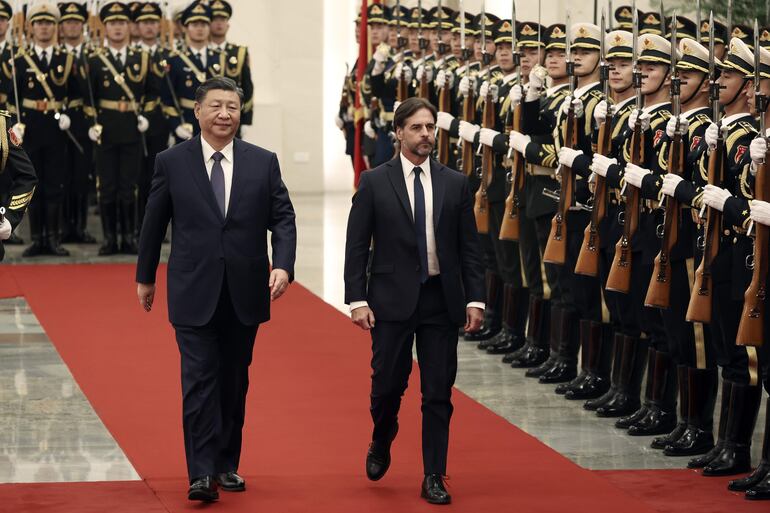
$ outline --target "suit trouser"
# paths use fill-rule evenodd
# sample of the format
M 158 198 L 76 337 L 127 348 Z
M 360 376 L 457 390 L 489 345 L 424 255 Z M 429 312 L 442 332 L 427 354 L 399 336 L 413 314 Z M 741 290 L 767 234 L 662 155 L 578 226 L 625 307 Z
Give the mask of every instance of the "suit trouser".
M 242 325 L 234 310 L 225 278 L 217 308 L 212 318 L 204 326 L 190 326 L 174 325 L 181 358 L 181 369 L 183 400 L 183 427 L 189 480 L 209 475 L 237 470 L 239 465 L 245 409 L 246 396 L 248 389 L 248 368 L 252 359 L 253 346 L 258 326 Z
M 404 321 L 388 321 L 378 320 L 375 327 L 371 330 L 373 354 L 371 364 L 373 370 L 370 409 L 374 425 L 372 440 L 385 442 L 393 435 L 403 394 L 407 387 L 412 365 L 412 346 L 415 339 L 421 380 L 422 406 L 422 446 L 424 470 L 425 474 L 446 474 L 450 419 L 453 411 L 450 394 L 456 378 L 458 327 L 449 319 L 440 279 L 435 276 L 422 285 L 417 307 L 411 317 Z

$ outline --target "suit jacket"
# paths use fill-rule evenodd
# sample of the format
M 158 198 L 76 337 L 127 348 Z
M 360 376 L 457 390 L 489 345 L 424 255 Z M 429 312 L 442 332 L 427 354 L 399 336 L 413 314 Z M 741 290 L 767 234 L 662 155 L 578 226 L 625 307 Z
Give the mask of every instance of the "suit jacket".
M 420 267 L 412 212 L 400 158 L 396 158 L 362 174 L 358 190 L 354 196 L 348 222 L 345 261 L 345 303 L 367 300 L 377 320 L 402 321 L 408 319 L 416 309 L 420 292 Z M 485 300 L 482 257 L 473 212 L 473 202 L 467 180 L 465 176 L 431 159 L 431 177 L 433 192 L 433 219 L 440 276 L 447 307 L 451 321 L 461 326 L 465 321 L 466 303 Z M 373 239 L 370 273 L 366 273 L 370 244 Z
M 169 319 L 174 325 L 202 326 L 211 319 L 216 309 L 223 283 L 226 278 L 235 311 L 243 324 L 256 325 L 269 319 L 269 264 L 267 252 L 267 230 L 272 232 L 273 267 L 287 270 L 292 280 L 296 249 L 296 231 L 294 210 L 282 179 L 277 158 L 274 153 L 238 139 L 234 139 L 233 158 L 233 179 L 227 216 L 223 218 L 215 199 L 204 164 L 200 135 L 157 154 L 151 190 L 141 231 L 136 279 L 140 283 L 154 283 L 161 245 L 169 220 L 172 224 L 172 243 L 168 269 L 168 295 Z

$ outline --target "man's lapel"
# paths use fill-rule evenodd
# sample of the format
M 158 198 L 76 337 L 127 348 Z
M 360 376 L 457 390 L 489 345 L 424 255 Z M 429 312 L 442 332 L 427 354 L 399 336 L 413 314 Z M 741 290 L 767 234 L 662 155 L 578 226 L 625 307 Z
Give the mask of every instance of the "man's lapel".
M 412 224 L 414 224 L 414 218 L 407 190 L 403 171 L 400 158 L 397 157 L 387 163 L 389 167 L 388 171 L 388 175 L 395 192 Z
M 236 138 L 233 143 L 233 174 L 231 188 L 229 205 L 228 206 L 226 220 L 230 219 L 232 213 L 237 206 L 241 191 L 244 187 L 246 178 L 245 171 L 247 168 L 245 161 L 246 146 L 241 141 Z
M 431 159 L 431 177 L 433 193 L 433 218 L 434 230 L 438 227 L 444 201 L 445 185 L 443 167 L 438 161 Z
M 206 171 L 201 142 L 201 136 L 199 135 L 190 140 L 188 147 L 190 167 L 193 179 L 200 190 L 205 200 L 214 211 L 220 220 L 224 221 L 212 189 L 209 177 Z

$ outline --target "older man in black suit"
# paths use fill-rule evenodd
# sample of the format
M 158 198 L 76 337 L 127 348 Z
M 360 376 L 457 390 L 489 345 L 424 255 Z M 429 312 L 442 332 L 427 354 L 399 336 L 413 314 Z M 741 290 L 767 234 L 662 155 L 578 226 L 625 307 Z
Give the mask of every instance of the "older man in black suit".
M 218 486 L 228 491 L 244 491 L 245 482 L 237 473 L 241 448 L 249 366 L 258 325 L 270 318 L 270 301 L 279 298 L 292 280 L 296 249 L 296 232 L 294 211 L 274 153 L 234 138 L 239 125 L 243 93 L 230 78 L 212 78 L 200 86 L 196 94 L 195 114 L 201 128 L 201 134 L 158 155 L 141 233 L 136 278 L 140 303 L 148 312 L 152 307 L 160 248 L 168 223 L 172 222 L 172 245 L 168 268 L 168 294 L 169 318 L 174 327 L 181 355 L 183 400 L 183 424 L 190 487 L 188 493 L 189 500 L 218 500 Z M 272 272 L 267 254 L 267 231 L 272 232 Z
M 450 398 L 457 368 L 458 327 L 464 325 L 466 331 L 477 331 L 482 323 L 485 297 L 482 259 L 473 212 L 473 203 L 466 177 L 429 158 L 433 149 L 436 108 L 425 99 L 411 98 L 401 103 L 394 116 L 394 126 L 402 149 L 398 157 L 362 175 L 359 188 L 354 197 L 348 221 L 345 269 L 345 300 L 350 306 L 353 323 L 371 332 L 373 343 L 371 405 L 374 428 L 366 463 L 367 476 L 373 481 L 382 478 L 390 465 L 390 446 L 398 431 L 397 417 L 412 365 L 412 345 L 415 338 L 421 375 L 423 424 L 422 435 L 424 475 L 421 494 L 429 503 L 444 504 L 452 501 L 443 484 L 446 467 L 450 419 L 453 409 Z

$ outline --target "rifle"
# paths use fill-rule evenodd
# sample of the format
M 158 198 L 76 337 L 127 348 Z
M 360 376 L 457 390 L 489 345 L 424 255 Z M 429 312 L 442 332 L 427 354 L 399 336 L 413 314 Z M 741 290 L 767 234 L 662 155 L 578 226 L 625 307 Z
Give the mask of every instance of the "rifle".
M 625 187 L 626 191 L 625 208 L 623 218 L 623 233 L 616 244 L 614 257 L 606 284 L 606 289 L 623 293 L 628 293 L 630 286 L 632 258 L 631 243 L 638 226 L 640 214 L 640 190 L 626 183 Z M 643 150 L 645 137 L 641 127 L 641 112 L 643 105 L 643 98 L 641 90 L 642 75 L 638 60 L 638 16 L 634 2 L 633 8 L 634 18 L 634 30 L 632 50 L 633 58 L 633 80 L 636 93 L 636 107 L 639 111 L 630 142 L 631 163 L 641 165 L 644 160 Z
M 462 141 L 461 150 L 461 158 L 458 166 L 465 176 L 469 177 L 473 174 L 475 169 L 474 162 L 474 152 L 472 143 L 468 142 Z M 460 0 L 461 22 L 460 32 L 462 53 L 465 64 L 465 76 L 470 80 L 471 75 L 470 69 L 472 49 L 466 47 L 465 30 L 465 13 L 462 0 Z M 463 101 L 462 114 L 462 119 L 468 122 L 472 122 L 475 115 L 475 100 L 472 86 Z
M 437 146 L 437 157 L 438 161 L 445 165 L 449 163 L 450 151 L 450 139 L 448 130 L 438 129 Z M 443 56 L 446 52 L 446 45 L 442 40 L 443 9 L 441 0 L 439 0 L 437 14 L 438 12 L 437 38 L 438 38 L 438 55 L 443 58 Z M 440 90 L 438 96 L 438 110 L 442 112 L 450 112 L 451 108 L 451 100 L 449 91 L 445 84 Z
M 679 203 L 674 197 L 666 199 L 661 249 L 654 261 L 654 268 L 648 288 L 645 300 L 645 306 L 667 309 L 670 305 L 671 275 L 669 271 L 669 261 L 670 255 L 678 239 L 679 220 L 681 212 Z M 674 136 L 669 149 L 668 162 L 668 172 L 680 176 L 684 173 L 685 150 L 680 125 L 681 106 L 680 99 L 681 80 L 677 68 L 677 26 L 676 11 L 672 15 L 671 38 L 672 51 L 671 56 L 671 84 L 672 114 L 676 120 Z
M 595 174 L 594 191 L 590 221 L 585 230 L 580 252 L 575 267 L 575 273 L 590 276 L 597 276 L 599 271 L 599 252 L 600 242 L 599 227 L 606 214 L 607 190 L 606 178 Z M 611 150 L 611 131 L 613 115 L 609 95 L 609 76 L 610 66 L 606 58 L 605 33 L 606 17 L 604 9 L 601 16 L 601 30 L 602 38 L 600 42 L 600 79 L 604 101 L 608 103 L 608 113 L 604 121 L 599 127 L 597 153 L 607 156 Z
M 13 24 L 11 28 L 11 40 L 9 49 L 11 56 L 10 60 L 11 64 L 13 87 L 17 124 L 23 127 L 25 125 L 21 123 L 21 115 L 17 76 L 17 72 L 15 62 L 17 49 L 23 48 L 24 42 L 24 13 L 18 0 L 15 7 L 17 9 L 14 13 L 13 20 Z
M 745 346 L 762 346 L 764 338 L 764 329 L 765 301 L 767 293 L 765 284 L 767 279 L 769 260 L 768 250 L 770 243 L 770 227 L 753 222 L 752 227 L 754 231 L 753 250 L 751 259 L 753 263 L 751 282 L 744 295 L 744 303 L 735 344 Z M 759 117 L 760 137 L 766 137 L 765 114 L 768 104 L 768 99 L 761 91 L 759 39 L 758 22 L 755 18 L 754 51 L 754 67 L 755 110 Z M 759 163 L 755 179 L 754 195 L 757 200 L 770 201 L 770 181 L 767 176 L 767 156 L 760 165 Z
M 396 27 L 397 33 L 397 51 L 402 52 L 401 67 L 406 65 L 403 55 L 404 49 L 408 43 L 408 39 L 402 36 L 401 27 L 403 22 L 402 13 L 400 6 L 400 0 L 397 0 L 396 6 L 396 10 L 398 18 Z M 396 100 L 401 103 L 409 97 L 408 90 L 408 85 L 403 73 L 398 81 L 397 85 Z
M 722 212 L 712 208 L 704 206 L 706 211 L 703 245 L 703 255 L 702 260 L 695 274 L 695 281 L 692 291 L 686 315 L 686 321 L 707 323 L 711 322 L 712 306 L 712 295 L 711 266 L 718 253 L 722 220 Z M 709 18 L 709 69 L 710 99 L 713 111 L 713 118 L 716 122 L 718 127 L 718 134 L 716 147 L 709 157 L 708 178 L 708 184 L 721 185 L 724 171 L 724 139 L 722 133 L 722 122 L 720 118 L 719 92 L 720 87 L 716 79 L 715 69 L 713 10 Z
M 564 166 L 560 166 L 560 188 L 558 209 L 552 220 L 551 227 L 546 247 L 543 253 L 543 261 L 552 264 L 563 265 L 566 260 L 567 239 L 566 220 L 569 210 L 574 200 L 574 175 L 571 168 Z M 577 142 L 577 121 L 571 100 L 568 109 L 566 123 L 563 128 L 564 132 L 564 147 L 574 147 Z M 574 78 L 574 63 L 571 57 L 571 39 L 568 33 L 566 40 L 566 67 L 569 84 L 569 98 L 573 98 L 575 89 Z M 566 21 L 567 30 L 569 33 L 570 22 L 570 14 L 568 10 Z
M 88 8 L 89 12 L 89 16 L 87 24 L 91 42 L 92 49 L 98 48 L 103 46 L 104 38 L 104 25 L 101 21 L 99 14 L 99 0 L 90 0 Z
M 489 232 L 489 210 L 487 192 L 488 188 L 492 181 L 493 177 L 493 173 L 494 157 L 492 148 L 485 145 L 480 145 L 482 149 L 481 168 L 481 184 L 475 195 L 474 211 L 478 233 L 485 234 Z M 487 128 L 494 128 L 495 105 L 492 98 L 491 83 L 484 101 L 482 119 L 482 127 Z M 482 5 L 481 26 L 482 36 L 483 62 L 487 67 L 487 82 L 489 83 L 491 79 L 491 73 L 490 69 L 491 57 L 486 51 L 486 17 L 483 3 Z
M 163 16 L 160 23 L 160 44 L 169 50 L 173 50 L 174 46 L 174 29 L 172 17 L 169 10 L 168 0 L 163 0 L 162 7 Z
M 518 241 L 520 229 L 519 209 L 520 205 L 519 194 L 523 188 L 525 176 L 524 169 L 524 160 L 522 155 L 511 148 L 508 153 L 508 158 L 511 163 L 511 170 L 508 175 L 511 188 L 505 202 L 505 211 L 499 235 L 499 240 Z M 513 60 L 516 67 L 516 84 L 512 87 L 519 87 L 523 88 L 521 74 L 521 55 L 517 45 L 515 25 L 516 21 L 516 11 L 515 0 L 512 0 L 512 6 L 511 31 Z M 522 109 L 520 103 L 507 113 L 510 125 L 505 132 L 509 133 L 513 130 L 521 132 L 521 123 Z M 538 27 L 538 35 L 540 34 Z
M 425 99 L 429 99 L 429 84 L 427 78 L 427 50 L 429 41 L 423 37 L 422 20 L 422 0 L 418 0 L 418 37 L 419 45 L 422 55 L 423 74 L 420 79 L 417 97 Z

